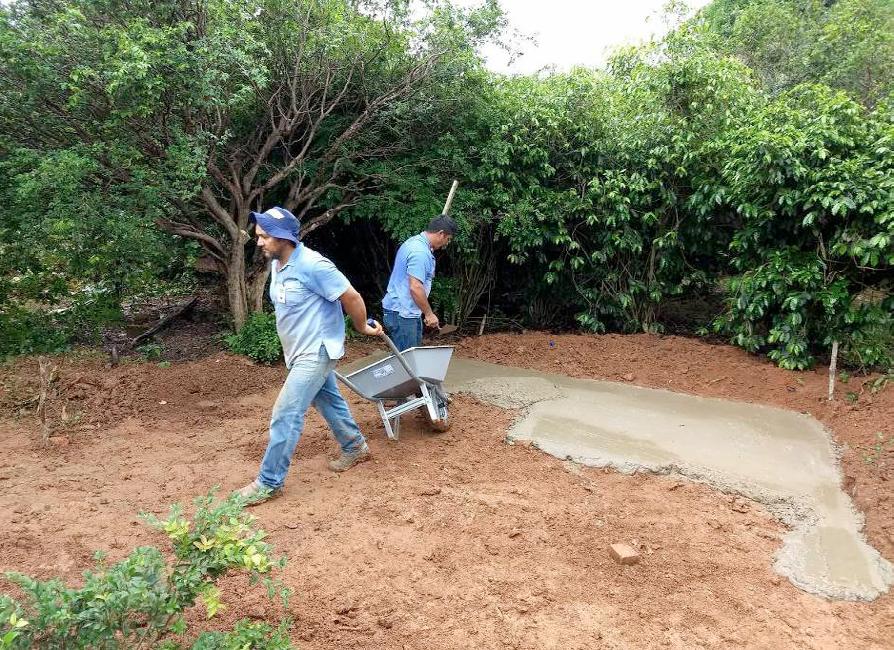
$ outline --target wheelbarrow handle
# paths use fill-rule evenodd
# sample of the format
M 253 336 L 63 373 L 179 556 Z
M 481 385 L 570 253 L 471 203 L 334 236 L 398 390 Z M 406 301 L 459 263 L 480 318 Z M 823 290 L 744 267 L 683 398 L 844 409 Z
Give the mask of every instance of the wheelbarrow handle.
M 388 335 L 383 330 L 380 335 L 407 373 L 421 385 L 424 383 L 418 376 L 412 368 L 406 361 L 396 346 Z M 378 324 L 374 319 L 368 319 L 367 323 L 371 328 Z

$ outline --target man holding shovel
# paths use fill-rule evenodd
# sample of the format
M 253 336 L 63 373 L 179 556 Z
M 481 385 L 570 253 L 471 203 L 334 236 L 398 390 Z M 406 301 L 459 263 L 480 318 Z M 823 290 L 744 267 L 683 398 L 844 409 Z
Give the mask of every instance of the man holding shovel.
M 256 225 L 257 245 L 265 257 L 271 261 L 270 299 L 274 303 L 277 329 L 289 373 L 273 409 L 268 444 L 257 479 L 236 492 L 251 504 L 259 503 L 281 493 L 294 450 L 301 436 L 306 412 L 311 405 L 315 406 L 327 422 L 341 448 L 341 456 L 329 464 L 330 470 L 341 472 L 370 457 L 369 448 L 337 386 L 333 371 L 337 362 L 344 354 L 345 325 L 343 313 L 347 313 L 357 331 L 368 336 L 381 336 L 382 326 L 373 321 L 368 325 L 366 307 L 361 296 L 331 261 L 299 242 L 299 221 L 285 208 L 275 207 L 261 213 L 251 212 L 251 221 Z
M 444 213 L 432 219 L 426 230 L 404 241 L 397 253 L 383 302 L 384 325 L 395 345 L 401 351 L 422 345 L 423 326 L 436 330 L 440 328 L 439 320 L 433 311 L 428 300 L 435 272 L 434 251 L 444 248 L 449 244 L 457 230 L 457 223 Z

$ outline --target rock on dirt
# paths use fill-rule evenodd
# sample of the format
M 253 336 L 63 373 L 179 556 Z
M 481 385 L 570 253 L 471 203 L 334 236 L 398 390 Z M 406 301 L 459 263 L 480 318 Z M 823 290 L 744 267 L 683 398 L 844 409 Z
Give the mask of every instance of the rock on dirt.
M 613 559 L 620 564 L 625 565 L 632 565 L 638 563 L 640 559 L 640 555 L 634 548 L 629 545 L 621 543 L 617 543 L 610 546 L 610 554 Z

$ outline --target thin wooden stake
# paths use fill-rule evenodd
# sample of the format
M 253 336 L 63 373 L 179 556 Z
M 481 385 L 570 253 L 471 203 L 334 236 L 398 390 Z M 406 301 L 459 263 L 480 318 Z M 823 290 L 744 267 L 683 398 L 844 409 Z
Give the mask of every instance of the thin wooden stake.
M 835 381 L 836 375 L 838 350 L 839 348 L 839 342 L 834 339 L 832 346 L 832 351 L 829 369 L 828 400 L 828 401 L 832 401 L 834 396 Z
M 49 361 L 44 357 L 38 357 L 38 363 L 40 386 L 40 390 L 37 409 L 37 414 L 41 424 L 43 445 L 47 446 L 49 440 L 50 426 L 47 420 L 47 405 L 51 384 L 55 379 L 55 375 L 58 369 L 58 363 L 51 366 Z

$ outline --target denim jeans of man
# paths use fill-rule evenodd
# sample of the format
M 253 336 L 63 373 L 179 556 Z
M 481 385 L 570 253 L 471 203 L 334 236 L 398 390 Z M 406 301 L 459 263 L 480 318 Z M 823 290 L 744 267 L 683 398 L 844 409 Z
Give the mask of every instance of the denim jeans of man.
M 400 316 L 398 312 L 388 310 L 384 310 L 384 327 L 397 348 L 402 351 L 414 347 L 421 346 L 423 334 L 423 325 L 421 317 L 413 318 L 405 318 Z
M 258 481 L 266 487 L 274 490 L 283 486 L 295 448 L 301 436 L 307 410 L 312 405 L 318 410 L 327 422 L 342 450 L 349 453 L 358 450 L 366 443 L 345 401 L 338 389 L 334 372 L 336 362 L 329 359 L 323 346 L 318 357 L 303 357 L 295 360 L 273 408 L 270 425 L 269 442 L 261 466 Z

